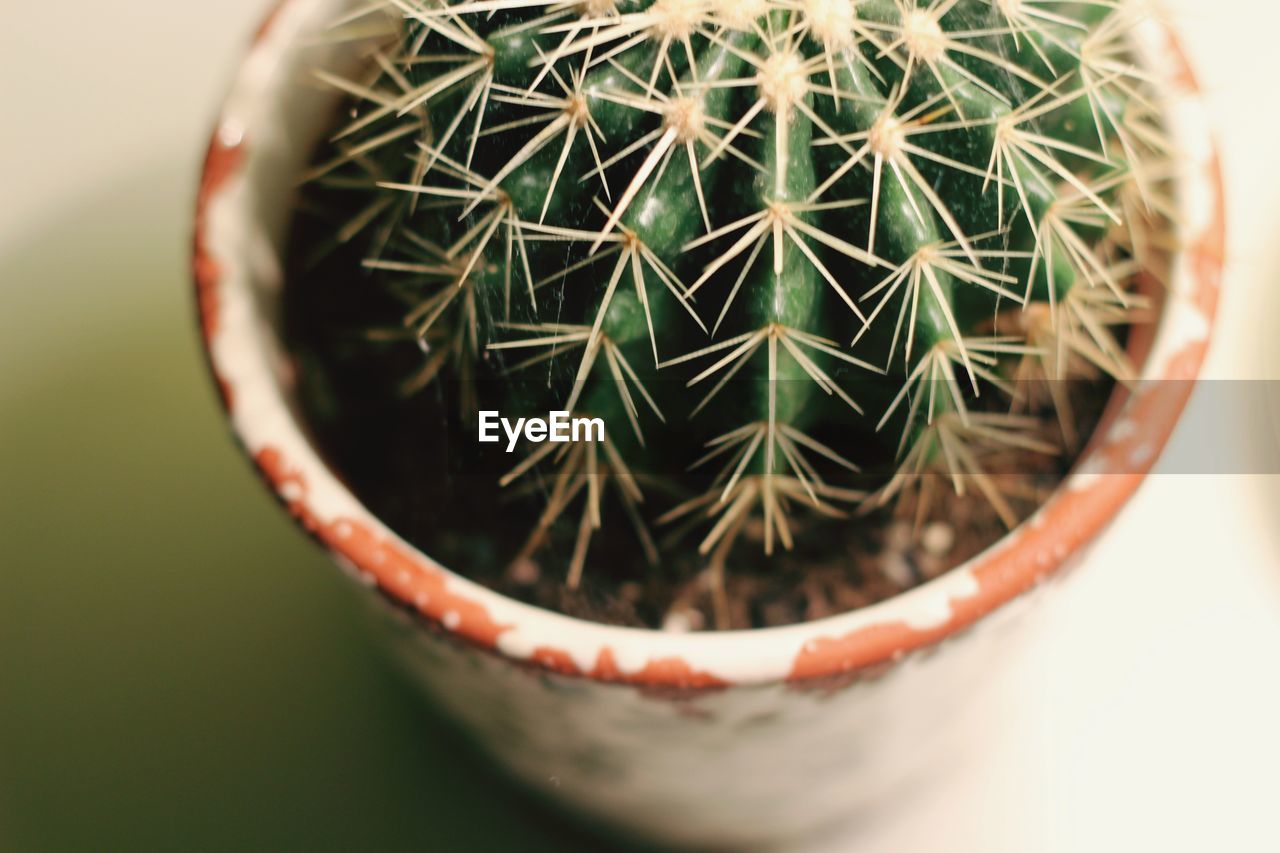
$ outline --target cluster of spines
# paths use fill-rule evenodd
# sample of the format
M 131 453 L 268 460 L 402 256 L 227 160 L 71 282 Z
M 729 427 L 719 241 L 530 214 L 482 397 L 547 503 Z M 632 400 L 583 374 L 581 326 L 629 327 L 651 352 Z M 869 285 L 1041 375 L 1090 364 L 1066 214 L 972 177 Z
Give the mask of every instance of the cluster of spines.
M 508 372 L 571 360 L 554 389 L 565 409 L 604 416 L 613 429 L 603 447 L 538 448 L 502 484 L 550 466 L 548 504 L 525 551 L 531 553 L 579 498 L 582 503 L 569 579 L 576 586 L 610 488 L 656 560 L 631 447 L 688 454 L 694 467 L 722 464 L 709 489 L 675 505 L 662 520 L 700 515 L 708 520 L 700 548 L 717 568 L 758 511 L 765 550 L 793 543 L 792 517 L 798 507 L 837 517 L 851 504 L 879 506 L 913 491 L 923 513 L 939 474 L 959 492 L 978 491 L 1010 525 L 1018 515 L 982 463 L 988 453 L 1053 453 L 1039 419 L 1019 411 L 1042 384 L 1058 413 L 1065 445 L 1077 441 L 1061 380 L 1092 368 L 1126 381 L 1132 372 L 1116 334 L 1146 307 L 1130 286 L 1136 269 L 1154 266 L 1162 248 L 1142 224 L 1165 219 L 1169 159 L 1151 83 L 1133 60 L 1129 34 L 1136 17 L 1117 0 L 378 0 L 335 25 L 336 37 L 366 36 L 372 20 L 389 24 L 390 38 L 373 50 L 367 80 L 321 76 L 359 104 L 354 117 L 333 136 L 337 152 L 308 178 L 374 189 L 334 237 L 337 243 L 368 234 L 368 268 L 397 276 L 412 300 L 403 325 L 426 355 L 415 389 L 447 369 L 464 378 L 484 370 L 485 352 L 524 355 Z M 849 368 L 899 377 L 900 389 L 872 419 L 877 430 L 901 424 L 898 473 L 869 495 L 829 483 L 818 468 L 857 471 L 853 462 L 809 433 L 810 424 L 858 420 L 863 409 L 836 376 Z M 650 425 L 668 421 L 653 380 L 693 366 L 686 416 L 698 415 L 735 380 L 746 423 L 727 423 L 703 450 L 663 445 Z M 973 405 L 983 389 L 1011 400 L 1007 412 Z M 965 187 L 974 197 L 956 200 L 947 188 Z

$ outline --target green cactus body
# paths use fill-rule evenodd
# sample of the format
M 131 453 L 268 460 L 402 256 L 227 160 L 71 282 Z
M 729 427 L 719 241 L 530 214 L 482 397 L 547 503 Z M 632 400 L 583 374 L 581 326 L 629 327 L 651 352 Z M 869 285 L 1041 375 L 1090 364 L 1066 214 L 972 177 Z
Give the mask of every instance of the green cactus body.
M 633 471 L 655 457 L 711 458 L 704 489 L 667 514 L 707 516 L 702 550 L 722 557 L 757 507 L 764 512 L 764 545 L 790 544 L 793 519 L 807 508 L 829 517 L 863 496 L 827 482 L 820 469 L 848 470 L 881 450 L 867 436 L 893 429 L 903 468 L 870 496 L 874 503 L 902 495 L 929 470 L 982 480 L 976 461 L 982 448 L 1049 452 L 1026 419 L 976 412 L 1052 340 L 1120 374 L 1123 354 L 1106 327 L 1122 325 L 1135 302 L 1122 271 L 1135 252 L 1118 211 L 1136 157 L 1154 156 L 1150 133 L 1137 134 L 1128 109 L 1145 82 L 1123 59 L 1125 11 L 1113 3 L 1012 0 L 687 0 L 565 2 L 396 0 L 385 7 L 400 37 L 383 58 L 378 82 L 395 86 L 344 131 L 388 198 L 377 213 L 388 242 L 371 241 L 385 266 L 413 246 L 420 297 L 407 324 L 422 341 L 466 340 L 451 351 L 451 371 L 514 377 L 502 406 L 527 412 L 568 407 L 609 424 L 607 447 L 556 454 L 540 448 L 506 482 L 543 467 L 558 483 L 532 543 L 543 542 L 577 493 L 587 493 L 571 580 L 580 577 L 590 531 L 603 525 L 606 485 L 616 484 L 634 521 L 643 495 Z M 536 364 L 545 382 L 515 382 L 521 364 Z M 1105 323 L 1079 314 L 1107 293 Z M 1035 321 L 1019 332 L 1009 319 L 1036 306 Z M 816 434 L 852 437 L 837 449 L 814 438 Z M 997 489 L 981 492 L 1013 517 Z M 711 443 L 686 447 L 690 433 Z

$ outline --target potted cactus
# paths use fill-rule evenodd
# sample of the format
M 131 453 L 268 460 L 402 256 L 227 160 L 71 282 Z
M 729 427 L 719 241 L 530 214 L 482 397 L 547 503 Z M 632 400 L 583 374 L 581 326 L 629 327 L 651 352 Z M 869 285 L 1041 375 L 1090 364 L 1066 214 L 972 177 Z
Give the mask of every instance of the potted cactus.
M 793 837 L 868 802 L 914 769 L 888 745 L 932 728 L 933 715 L 908 697 L 957 690 L 992 649 L 992 618 L 962 652 L 890 665 L 957 632 L 1045 577 L 1106 522 L 1148 468 L 1185 399 L 1186 385 L 1144 381 L 1194 377 L 1208 332 L 1221 235 L 1212 204 L 1183 226 L 1186 194 L 1213 178 L 1207 164 L 1174 159 L 1201 130 L 1175 109 L 1195 97 L 1162 29 L 1119 3 L 994 0 L 386 0 L 288 0 L 265 31 L 210 154 L 196 250 L 202 310 L 213 363 L 241 438 L 293 513 L 362 577 L 421 619 L 401 632 L 425 679 L 508 767 L 537 785 L 552 777 L 570 805 L 673 841 L 730 844 Z M 723 742 L 735 748 L 706 763 L 688 753 Z M 301 177 L 301 206 L 286 188 Z

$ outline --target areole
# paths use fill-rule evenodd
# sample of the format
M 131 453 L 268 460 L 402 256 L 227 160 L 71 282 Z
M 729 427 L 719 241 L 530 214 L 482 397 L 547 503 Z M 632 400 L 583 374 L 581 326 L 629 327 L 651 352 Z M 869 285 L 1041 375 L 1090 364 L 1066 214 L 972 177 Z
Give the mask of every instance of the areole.
M 304 27 L 309 0 L 283 0 L 260 32 L 226 103 L 207 156 L 198 202 L 194 262 L 198 309 L 209 360 L 237 436 L 270 486 L 311 535 L 386 596 L 470 643 L 517 662 L 602 682 L 694 691 L 739 685 L 849 678 L 943 641 L 1055 574 L 1100 533 L 1137 489 L 1178 422 L 1205 357 L 1218 301 L 1224 258 L 1224 206 L 1220 171 L 1196 82 L 1170 31 L 1150 20 L 1138 32 L 1138 51 L 1164 86 L 1167 123 L 1186 160 L 1178 181 L 1182 238 L 1159 328 L 1132 343 L 1145 356 L 1141 382 L 1133 393 L 1113 400 L 1104 427 L 1063 487 L 1037 514 L 979 557 L 931 582 L 873 607 L 791 627 L 701 634 L 681 634 L 620 628 L 578 620 L 510 600 L 455 574 L 400 539 L 357 501 L 317 454 L 289 401 L 286 362 L 270 323 L 270 288 L 259 283 L 279 274 L 266 239 L 244 234 L 264 179 L 259 158 L 269 148 L 279 160 L 285 142 L 275 133 L 282 61 Z M 273 175 L 270 182 L 287 194 L 288 175 Z M 323 119 L 293 116 L 300 124 Z

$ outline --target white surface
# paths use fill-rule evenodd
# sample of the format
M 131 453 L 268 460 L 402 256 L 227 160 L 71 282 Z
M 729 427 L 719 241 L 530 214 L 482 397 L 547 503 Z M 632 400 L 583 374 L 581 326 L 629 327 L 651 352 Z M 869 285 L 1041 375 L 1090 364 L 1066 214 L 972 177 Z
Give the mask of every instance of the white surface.
M 1274 533 L 1280 479 L 1263 476 L 1160 476 L 1151 479 L 1095 551 L 1089 564 L 1041 611 L 1038 638 L 1017 651 L 1017 661 L 991 705 L 972 714 L 974 750 L 968 772 L 923 793 L 904 820 L 863 827 L 855 844 L 859 850 L 1049 851 L 1182 850 L 1280 851 L 1280 677 L 1280 538 Z M 148 164 L 182 162 L 192 183 L 221 88 L 263 5 L 259 0 L 223 0 L 215 5 L 170 0 L 24 2 L 6 10 L 0 33 L 0 104 L 0 255 L 73 203 L 81 192 L 136 174 Z M 1280 52 L 1274 45 L 1280 10 L 1261 0 L 1175 0 L 1175 18 L 1210 94 L 1228 175 L 1231 264 L 1209 379 L 1280 378 L 1280 287 L 1280 218 L 1280 115 L 1274 107 L 1274 81 L 1280 78 Z M 1218 437 L 1248 450 L 1276 440 L 1276 429 L 1252 412 L 1210 412 L 1203 393 L 1191 404 L 1222 423 Z M 16 333 L 37 341 L 42 337 L 21 325 L 22 282 L 0 282 L 0 339 Z M 0 382 L 17 381 L 20 365 L 0 357 Z M 68 306 L 84 282 L 47 282 L 67 290 Z M 189 217 L 190 192 L 172 216 Z

